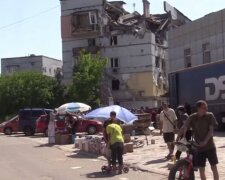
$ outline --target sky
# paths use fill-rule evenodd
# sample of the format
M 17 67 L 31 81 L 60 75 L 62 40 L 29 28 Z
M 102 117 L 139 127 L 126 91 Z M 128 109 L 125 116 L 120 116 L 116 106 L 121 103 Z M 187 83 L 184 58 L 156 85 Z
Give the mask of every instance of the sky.
M 4 0 L 6 1 L 1 0 L 0 3 L 0 59 L 10 57 L 27 56 L 31 54 L 43 55 L 59 59 L 62 59 L 62 50 L 60 29 L 60 4 L 59 0 Z M 171 5 L 175 7 L 192 20 L 199 18 L 209 13 L 225 8 L 224 0 L 167 0 Z M 150 0 L 150 10 L 152 14 L 160 13 L 164 13 L 163 6 L 163 0 Z M 124 0 L 128 4 L 124 7 L 131 12 L 134 10 L 133 3 L 136 3 L 135 10 L 143 13 L 142 0 Z

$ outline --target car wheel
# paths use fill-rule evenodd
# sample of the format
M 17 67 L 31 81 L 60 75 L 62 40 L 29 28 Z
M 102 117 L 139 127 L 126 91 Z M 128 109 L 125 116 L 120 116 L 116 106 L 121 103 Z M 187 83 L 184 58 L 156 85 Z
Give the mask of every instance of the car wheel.
M 8 127 L 4 129 L 4 134 L 7 135 L 11 135 L 12 133 L 12 128 Z
M 25 137 L 26 136 L 33 136 L 35 132 L 34 132 L 33 128 L 29 127 L 25 127 L 24 130 Z
M 89 135 L 93 135 L 97 133 L 97 128 L 94 126 L 88 126 L 87 131 L 87 132 Z

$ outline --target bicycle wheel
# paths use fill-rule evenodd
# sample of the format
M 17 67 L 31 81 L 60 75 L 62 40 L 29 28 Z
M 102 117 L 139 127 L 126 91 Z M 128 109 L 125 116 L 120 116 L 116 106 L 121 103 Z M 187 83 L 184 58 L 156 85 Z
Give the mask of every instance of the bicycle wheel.
M 169 175 L 168 180 L 195 180 L 195 177 L 193 168 L 192 168 L 189 173 L 188 171 L 189 167 L 188 168 L 189 164 L 186 160 L 182 159 L 184 160 L 179 160 L 170 171 Z
M 140 148 L 144 146 L 144 141 L 140 140 L 136 141 L 134 144 L 134 148 Z

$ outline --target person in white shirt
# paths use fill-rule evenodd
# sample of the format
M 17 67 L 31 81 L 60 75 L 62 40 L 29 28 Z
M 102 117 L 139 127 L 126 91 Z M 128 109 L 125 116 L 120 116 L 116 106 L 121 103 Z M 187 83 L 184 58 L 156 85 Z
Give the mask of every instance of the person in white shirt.
M 49 120 L 48 129 L 48 140 L 49 144 L 55 144 L 55 117 L 57 113 L 57 111 L 55 110 L 52 112 L 50 112 Z
M 163 110 L 161 111 L 160 116 L 160 122 L 161 124 L 160 129 L 163 133 L 163 136 L 164 140 L 168 147 L 169 153 L 166 157 L 168 159 L 170 159 L 173 155 L 174 149 L 175 133 L 177 121 L 177 117 L 175 111 L 173 109 L 169 108 L 167 103 L 165 102 L 163 102 L 162 105 Z

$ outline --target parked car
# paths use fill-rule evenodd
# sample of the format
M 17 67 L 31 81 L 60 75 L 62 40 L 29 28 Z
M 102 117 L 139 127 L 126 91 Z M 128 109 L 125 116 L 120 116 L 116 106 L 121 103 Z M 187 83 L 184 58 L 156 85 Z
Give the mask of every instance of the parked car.
M 26 136 L 31 136 L 35 134 L 36 124 L 36 120 L 42 115 L 50 115 L 48 114 L 54 110 L 49 109 L 33 108 L 31 109 L 21 109 L 19 112 L 19 131 L 23 131 Z
M 99 132 L 102 132 L 102 128 L 103 126 L 102 122 L 95 120 L 79 120 L 77 132 L 81 133 L 84 132 L 85 132 L 91 135 L 95 134 Z M 41 115 L 36 122 L 36 133 L 43 133 L 47 135 L 48 125 L 49 120 L 47 115 Z M 55 120 L 56 124 L 56 131 L 65 131 L 66 127 L 65 120 L 65 115 L 57 115 Z
M 14 117 L 0 124 L 0 133 L 4 133 L 6 135 L 11 135 L 13 133 L 18 132 L 19 118 L 18 116 L 14 116 Z

